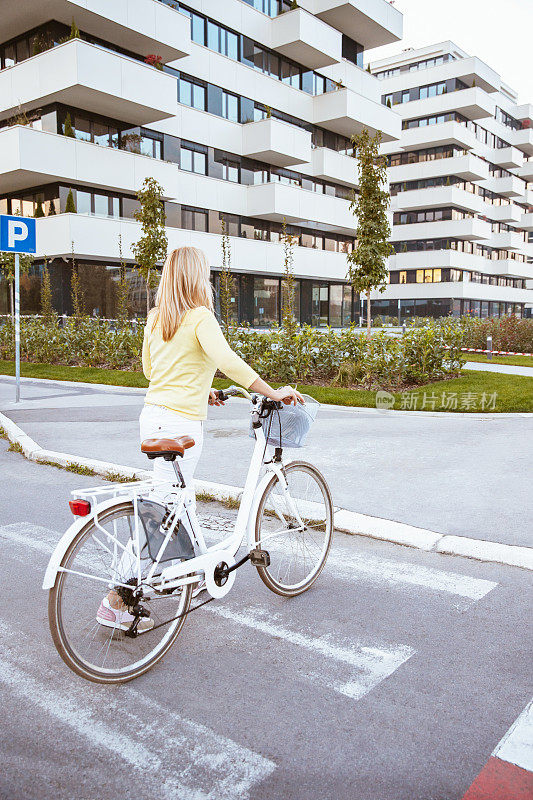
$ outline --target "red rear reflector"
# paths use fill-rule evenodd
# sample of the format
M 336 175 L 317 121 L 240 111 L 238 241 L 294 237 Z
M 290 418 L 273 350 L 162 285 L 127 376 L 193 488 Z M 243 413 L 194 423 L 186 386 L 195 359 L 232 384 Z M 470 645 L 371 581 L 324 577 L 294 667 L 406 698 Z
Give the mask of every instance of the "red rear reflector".
M 68 503 L 73 514 L 77 516 L 85 516 L 89 514 L 91 506 L 89 502 L 85 500 L 73 500 Z

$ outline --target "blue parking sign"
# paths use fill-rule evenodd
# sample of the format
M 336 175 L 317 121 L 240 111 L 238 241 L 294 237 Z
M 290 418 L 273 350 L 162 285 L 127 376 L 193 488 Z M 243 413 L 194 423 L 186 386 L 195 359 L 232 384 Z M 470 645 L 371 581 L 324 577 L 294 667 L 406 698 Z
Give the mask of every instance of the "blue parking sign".
M 19 253 L 36 253 L 36 219 L 17 216 L 0 215 L 0 251 Z

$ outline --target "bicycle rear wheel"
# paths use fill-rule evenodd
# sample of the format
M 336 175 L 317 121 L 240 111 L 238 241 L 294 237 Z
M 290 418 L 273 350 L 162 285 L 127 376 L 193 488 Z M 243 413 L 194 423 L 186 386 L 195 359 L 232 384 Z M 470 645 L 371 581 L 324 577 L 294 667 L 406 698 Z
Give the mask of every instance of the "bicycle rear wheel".
M 105 627 L 95 619 L 103 598 L 113 586 L 131 583 L 134 589 L 137 582 L 136 561 L 132 555 L 132 547 L 135 536 L 135 516 L 132 501 L 121 501 L 99 516 L 100 529 L 91 519 L 73 540 L 60 565 L 66 570 L 58 573 L 54 587 L 50 590 L 48 609 L 50 627 L 54 643 L 62 659 L 78 675 L 94 682 L 110 684 L 122 683 L 143 674 L 162 658 L 172 645 L 181 631 L 185 620 L 185 615 L 156 630 L 150 630 L 131 638 L 120 627 Z M 188 611 L 193 587 L 188 585 L 172 593 L 157 595 L 141 601 L 149 612 L 155 626 Z M 142 558 L 141 563 L 141 581 L 152 565 L 152 560 Z
M 324 477 L 313 465 L 298 460 L 288 464 L 284 469 L 288 487 L 287 493 L 275 474 L 267 485 L 258 506 L 255 529 L 255 540 L 259 548 L 266 550 L 270 556 L 270 566 L 257 568 L 259 575 L 267 587 L 279 595 L 290 597 L 303 593 L 316 581 L 324 566 L 330 549 L 333 530 L 333 510 L 330 492 Z

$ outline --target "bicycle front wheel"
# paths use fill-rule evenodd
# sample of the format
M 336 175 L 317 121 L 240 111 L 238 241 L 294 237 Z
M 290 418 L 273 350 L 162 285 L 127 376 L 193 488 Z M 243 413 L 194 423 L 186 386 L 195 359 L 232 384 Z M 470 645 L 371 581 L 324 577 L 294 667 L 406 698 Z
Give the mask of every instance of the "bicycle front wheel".
M 135 557 L 135 515 L 132 501 L 120 501 L 98 517 L 99 527 L 91 518 L 77 535 L 64 556 L 54 587 L 50 590 L 48 610 L 50 627 L 54 643 L 61 657 L 72 670 L 82 677 L 95 682 L 109 684 L 122 683 L 143 674 L 162 658 L 175 641 L 185 621 L 185 615 L 156 629 L 156 626 L 187 612 L 190 604 L 192 589 L 190 584 L 171 593 L 152 596 L 141 601 L 154 623 L 154 629 L 138 634 L 134 639 L 127 635 L 127 630 L 112 623 L 107 627 L 96 620 L 101 601 L 111 589 L 128 591 L 129 585 L 135 589 L 138 582 L 138 561 Z M 141 562 L 141 584 L 152 564 L 151 559 L 142 557 Z
M 284 469 L 287 487 L 283 485 L 275 474 L 267 485 L 258 506 L 255 529 L 255 540 L 259 548 L 267 551 L 270 556 L 270 566 L 257 568 L 260 577 L 268 588 L 279 595 L 290 597 L 303 593 L 316 581 L 324 566 L 330 549 L 333 531 L 333 508 L 329 488 L 323 476 L 313 465 L 298 460 L 288 464 Z

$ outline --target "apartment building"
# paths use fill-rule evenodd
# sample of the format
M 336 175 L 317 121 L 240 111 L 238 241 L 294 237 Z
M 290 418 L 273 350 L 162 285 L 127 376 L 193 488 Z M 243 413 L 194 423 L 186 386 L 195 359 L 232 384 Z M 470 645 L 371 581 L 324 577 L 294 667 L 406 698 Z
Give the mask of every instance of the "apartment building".
M 140 237 L 136 193 L 146 177 L 154 177 L 163 187 L 169 248 L 191 244 L 205 249 L 211 262 L 215 286 L 221 263 L 221 224 L 224 217 L 231 239 L 231 261 L 236 280 L 235 313 L 239 320 L 256 326 L 274 325 L 280 318 L 283 266 L 282 221 L 295 240 L 294 261 L 299 319 L 315 325 L 346 325 L 358 314 L 358 300 L 346 282 L 346 254 L 353 248 L 355 221 L 348 204 L 356 181 L 356 164 L 351 156 L 350 136 L 364 128 L 382 131 L 384 142 L 397 142 L 401 134 L 401 116 L 381 102 L 384 83 L 362 67 L 366 50 L 401 39 L 403 17 L 387 0 L 301 0 L 298 7 L 287 0 L 162 0 L 41 0 L 18 0 L 3 6 L 0 48 L 0 213 L 37 216 L 38 254 L 31 273 L 22 280 L 22 311 L 35 312 L 39 307 L 39 272 L 45 256 L 49 261 L 56 309 L 63 314 L 71 311 L 70 282 L 73 262 L 79 270 L 87 313 L 113 317 L 121 248 L 131 282 L 131 310 L 142 315 L 145 307 L 144 288 L 133 270 L 132 244 Z M 0 314 L 8 307 L 6 287 L 0 285 Z
M 479 316 L 524 315 L 533 298 L 533 290 L 526 287 L 533 277 L 533 244 L 529 240 L 533 225 L 533 105 L 518 105 L 516 94 L 489 65 L 448 41 L 419 49 L 407 49 L 395 56 L 371 64 L 372 73 L 381 81 L 381 102 L 402 117 L 401 140 L 385 143 L 382 150 L 388 157 L 395 254 L 390 259 L 390 282 L 385 292 L 373 301 L 373 313 L 391 317 L 436 316 L 468 314 Z

